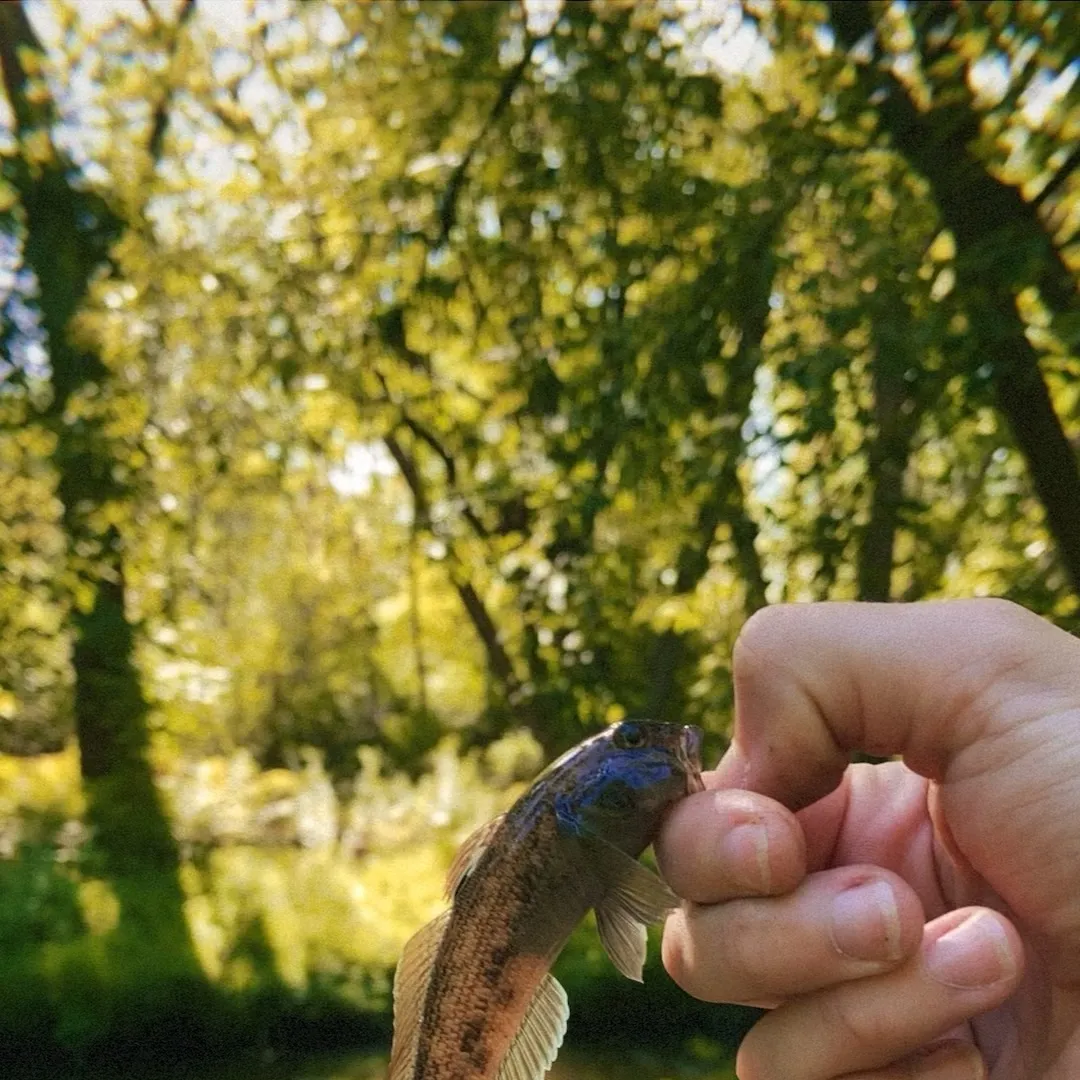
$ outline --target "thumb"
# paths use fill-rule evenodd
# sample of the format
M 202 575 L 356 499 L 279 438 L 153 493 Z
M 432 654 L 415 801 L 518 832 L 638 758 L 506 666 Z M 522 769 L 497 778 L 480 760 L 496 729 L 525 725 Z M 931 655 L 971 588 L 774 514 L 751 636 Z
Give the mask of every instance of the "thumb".
M 733 653 L 736 712 L 733 742 L 709 786 L 749 788 L 798 809 L 822 797 L 838 785 L 852 751 L 901 756 L 912 770 L 934 780 L 943 780 L 961 753 L 1010 733 L 1022 743 L 1046 745 L 1047 725 L 1033 722 L 1073 712 L 1072 730 L 1080 710 L 1080 640 L 1007 600 L 981 599 L 903 604 L 827 603 L 776 606 L 758 611 L 745 625 Z

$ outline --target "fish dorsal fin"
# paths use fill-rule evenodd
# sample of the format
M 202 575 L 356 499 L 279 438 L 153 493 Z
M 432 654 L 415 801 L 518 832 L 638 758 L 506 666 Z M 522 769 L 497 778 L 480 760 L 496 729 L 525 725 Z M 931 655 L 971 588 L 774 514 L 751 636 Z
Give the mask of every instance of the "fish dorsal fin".
M 448 872 L 445 887 L 446 899 L 452 899 L 461 883 L 483 856 L 494 834 L 505 818 L 505 814 L 502 814 L 477 828 L 462 844 L 455 855 Z
M 529 1006 L 520 1028 L 501 1063 L 497 1075 L 497 1080 L 541 1080 L 555 1059 L 565 1033 L 569 1011 L 568 1001 L 563 986 L 548 973 L 539 986 Z
M 393 989 L 394 1021 L 394 1034 L 387 1080 L 409 1080 L 413 1070 L 419 1038 L 423 1007 L 429 984 L 431 970 L 451 914 L 448 910 L 424 926 L 406 943 L 396 970 Z
M 615 967 L 628 978 L 641 983 L 646 951 L 646 925 L 663 919 L 667 912 L 678 905 L 678 898 L 660 878 L 632 857 L 596 838 L 591 843 L 597 853 L 608 888 L 595 910 L 600 939 Z

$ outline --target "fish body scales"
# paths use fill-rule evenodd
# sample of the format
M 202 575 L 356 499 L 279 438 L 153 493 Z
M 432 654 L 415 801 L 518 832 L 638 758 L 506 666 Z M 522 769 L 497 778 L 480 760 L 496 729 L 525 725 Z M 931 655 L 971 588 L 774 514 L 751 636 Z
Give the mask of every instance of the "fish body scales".
M 560 858 L 558 828 L 553 813 L 534 823 L 526 844 L 513 843 L 514 821 L 507 821 L 455 897 L 454 909 L 434 964 L 424 1010 L 425 1030 L 420 1037 L 412 1080 L 494 1080 L 537 989 L 562 945 L 589 908 L 584 897 L 578 897 L 581 870 L 564 855 Z

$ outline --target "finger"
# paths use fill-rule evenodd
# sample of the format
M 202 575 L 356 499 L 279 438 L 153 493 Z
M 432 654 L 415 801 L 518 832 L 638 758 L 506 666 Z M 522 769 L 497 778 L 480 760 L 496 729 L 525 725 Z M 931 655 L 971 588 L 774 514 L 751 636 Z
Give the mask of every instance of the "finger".
M 1001 1004 L 1014 990 L 1022 974 L 1023 952 L 1017 932 L 1002 915 L 983 908 L 969 908 L 950 913 L 927 925 L 919 954 L 902 967 L 886 974 L 840 985 L 793 1000 L 763 1017 L 744 1040 L 737 1057 L 737 1073 L 746 1080 L 830 1080 L 854 1072 L 881 1069 L 905 1058 L 963 1022 Z
M 986 1075 L 986 1067 L 981 1054 L 972 1043 L 958 1040 L 936 1045 L 882 1069 L 847 1074 L 840 1080 L 983 1080 Z
M 828 986 L 885 972 L 898 966 L 919 949 L 924 927 L 923 909 L 914 891 L 899 877 L 871 866 L 848 866 L 811 875 L 791 894 L 779 897 L 733 901 L 711 906 L 687 905 L 670 915 L 664 929 L 663 959 L 669 973 L 687 992 L 705 1000 L 769 1005 Z
M 907 765 L 924 776 L 938 780 L 958 753 L 978 740 L 990 723 L 1021 730 L 1024 721 L 1040 716 L 1071 693 L 1080 647 L 1071 636 L 1014 604 L 994 599 L 910 604 L 829 603 L 776 606 L 759 611 L 746 623 L 735 647 L 736 724 L 732 747 L 716 771 L 722 786 L 749 788 L 772 796 L 792 807 L 806 806 L 836 787 L 853 748 L 880 755 L 902 754 Z
M 665 879 L 679 896 L 700 903 L 714 903 L 736 897 L 765 896 L 791 891 L 805 875 L 806 855 L 803 831 L 792 813 L 775 801 L 759 794 L 736 790 L 708 790 L 682 799 L 668 816 L 656 845 L 657 859 Z
M 943 847 L 943 840 L 952 836 L 942 814 L 933 815 L 934 786 L 897 760 L 879 764 L 855 764 L 848 767 L 839 786 L 825 797 L 795 815 L 805 837 L 808 872 L 834 865 L 873 864 L 898 874 L 918 893 L 927 917 L 935 917 L 959 906 L 989 903 L 986 889 L 952 851 Z M 943 893 L 942 882 L 947 881 L 950 891 Z M 928 814 L 935 825 L 928 829 Z

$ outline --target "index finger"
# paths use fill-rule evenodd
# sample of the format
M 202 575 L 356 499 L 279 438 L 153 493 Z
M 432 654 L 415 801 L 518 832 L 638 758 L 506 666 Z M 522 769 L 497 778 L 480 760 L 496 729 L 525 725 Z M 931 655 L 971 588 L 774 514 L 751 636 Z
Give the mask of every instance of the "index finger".
M 931 779 L 941 779 L 958 756 L 988 735 L 1021 730 L 1026 721 L 1045 715 L 1072 694 L 1074 707 L 1080 644 L 1066 633 L 1011 602 L 987 599 L 898 604 L 828 603 L 777 606 L 760 610 L 745 624 L 733 654 L 736 712 L 733 744 L 716 771 L 715 783 L 758 791 L 797 809 L 810 804 L 836 788 L 854 750 L 883 755 L 900 754 L 911 769 Z

